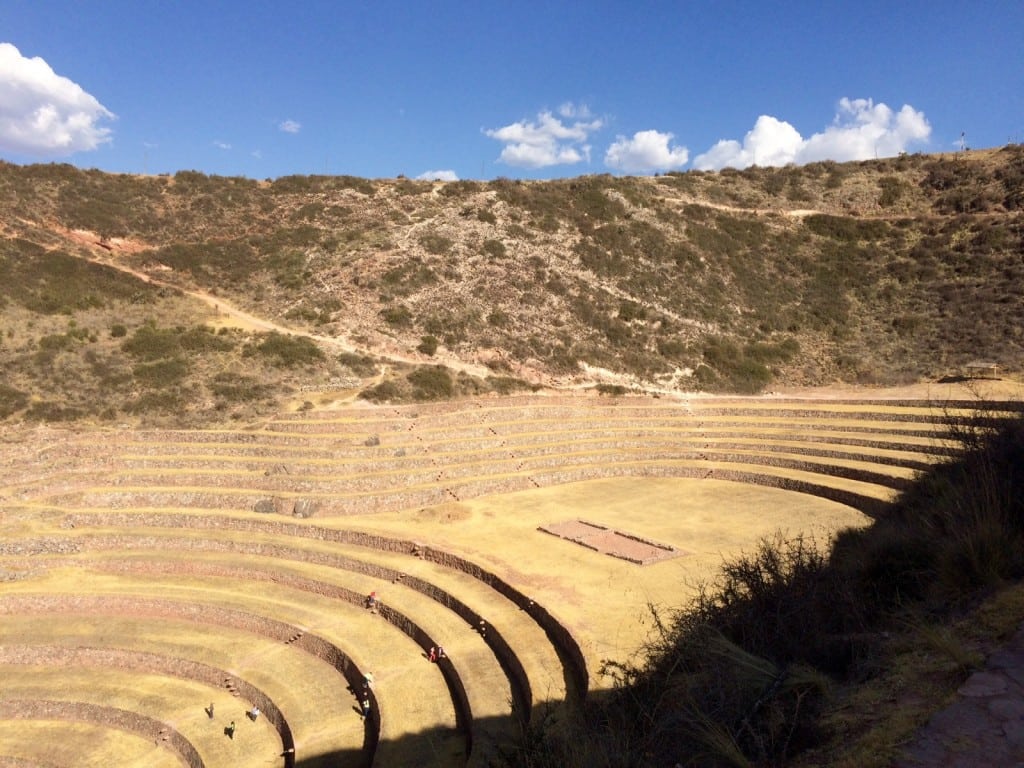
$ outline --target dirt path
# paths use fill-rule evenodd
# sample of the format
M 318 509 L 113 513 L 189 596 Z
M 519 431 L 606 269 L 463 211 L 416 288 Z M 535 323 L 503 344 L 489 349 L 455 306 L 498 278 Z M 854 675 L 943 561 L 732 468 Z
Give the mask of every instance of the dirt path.
M 178 291 L 207 305 L 218 314 L 214 324 L 261 332 L 277 332 L 282 334 L 306 337 L 338 352 L 369 354 L 396 363 L 422 365 L 425 360 L 391 349 L 368 349 L 360 347 L 341 336 L 326 336 L 286 326 L 242 310 L 223 298 L 198 289 L 185 288 L 173 282 L 160 279 L 131 267 L 114 257 L 119 254 L 137 253 L 148 248 L 146 244 L 120 239 L 105 240 L 95 233 L 84 230 L 68 230 L 53 226 L 54 230 L 71 241 L 86 247 L 91 256 L 87 256 L 81 251 L 72 251 L 72 254 L 132 276 L 146 283 Z M 482 378 L 491 375 L 491 371 L 483 365 L 469 363 L 448 355 L 435 355 L 430 362 L 440 363 L 451 369 Z

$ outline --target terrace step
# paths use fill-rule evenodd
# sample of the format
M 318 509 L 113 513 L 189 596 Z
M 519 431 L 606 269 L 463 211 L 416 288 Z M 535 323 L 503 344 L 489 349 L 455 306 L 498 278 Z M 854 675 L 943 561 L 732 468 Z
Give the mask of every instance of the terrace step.
M 318 754 L 357 754 L 363 750 L 364 727 L 353 715 L 354 696 L 345 690 L 345 681 L 325 662 L 297 649 L 284 649 L 272 639 L 228 627 L 209 625 L 163 617 L 158 621 L 125 615 L 78 615 L 65 612 L 57 622 L 44 613 L 30 614 L 6 614 L 0 624 L 0 647 L 37 644 L 66 649 L 87 648 L 163 656 L 184 665 L 199 663 L 221 668 L 233 667 L 233 679 L 246 681 L 264 694 L 281 712 L 300 757 Z M 207 699 L 215 703 L 214 714 L 231 713 L 233 701 L 211 692 Z M 205 710 L 208 700 L 198 702 Z

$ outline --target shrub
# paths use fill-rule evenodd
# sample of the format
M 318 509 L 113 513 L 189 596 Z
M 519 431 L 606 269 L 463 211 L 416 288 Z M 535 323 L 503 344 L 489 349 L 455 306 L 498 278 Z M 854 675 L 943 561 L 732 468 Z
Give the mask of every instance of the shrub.
M 4 383 L 0 383 L 0 418 L 5 418 L 24 408 L 28 403 L 28 396 L 24 393 Z
M 880 194 L 878 202 L 879 206 L 885 208 L 890 208 L 894 206 L 902 199 L 904 192 L 904 184 L 898 177 L 892 176 L 885 176 L 879 179 Z
M 337 361 L 358 376 L 368 376 L 375 375 L 377 371 L 377 367 L 373 357 L 356 353 L 344 352 L 337 356 Z
M 263 399 L 272 394 L 272 388 L 259 382 L 256 378 L 247 375 L 230 373 L 220 373 L 215 376 L 209 385 L 212 392 L 218 397 L 228 402 L 250 402 Z
M 387 380 L 360 392 L 359 397 L 374 402 L 383 402 L 399 400 L 404 397 L 403 391 L 397 383 L 391 380 Z
M 273 331 L 266 335 L 259 343 L 247 350 L 249 354 L 255 353 L 269 359 L 273 366 L 289 368 L 312 365 L 325 360 L 325 355 L 313 340 L 306 337 L 283 334 Z
M 32 403 L 25 414 L 26 418 L 33 421 L 50 422 L 64 422 L 77 420 L 85 416 L 85 412 L 81 409 L 58 402 L 44 400 Z
M 194 326 L 180 334 L 179 341 L 181 348 L 189 352 L 198 353 L 221 351 L 226 351 L 234 348 L 235 344 L 234 340 L 228 336 L 216 334 L 212 329 L 206 326 Z
M 506 247 L 501 241 L 493 239 L 489 239 L 484 241 L 482 248 L 484 253 L 494 259 L 502 259 L 506 257 L 507 253 Z
M 181 347 L 178 330 L 157 328 L 153 323 L 146 323 L 138 328 L 131 336 L 122 343 L 122 349 L 129 354 L 139 360 L 150 361 L 177 356 L 181 351 Z
M 151 388 L 161 388 L 178 384 L 189 374 L 189 363 L 182 358 L 178 357 L 150 362 L 139 363 L 133 367 L 133 374 L 135 379 L 140 385 Z
M 410 310 L 403 305 L 391 305 L 383 308 L 380 312 L 382 319 L 391 326 L 398 327 L 407 327 L 412 325 L 412 314 Z
M 494 327 L 506 327 L 510 321 L 510 318 L 508 314 L 502 310 L 498 309 L 494 309 L 487 315 L 487 320 L 488 324 Z
M 417 400 L 433 400 L 450 398 L 454 392 L 454 383 L 448 369 L 443 366 L 434 366 L 432 367 L 421 367 L 407 374 L 406 378 L 413 388 L 412 396 Z
M 450 239 L 437 233 L 427 233 L 420 237 L 420 243 L 428 253 L 435 255 L 444 255 L 449 254 L 455 242 Z
M 517 391 L 530 390 L 536 389 L 534 386 L 518 378 L 506 376 L 491 376 L 486 379 L 486 382 L 494 392 L 504 395 L 510 394 Z
M 436 353 L 438 346 L 438 339 L 432 335 L 425 335 L 421 337 L 421 341 L 417 348 L 418 351 L 428 356 L 432 356 Z
M 636 320 L 642 320 L 646 319 L 646 311 L 642 305 L 636 302 L 629 300 L 621 300 L 618 311 L 618 318 L 625 322 L 630 322 Z

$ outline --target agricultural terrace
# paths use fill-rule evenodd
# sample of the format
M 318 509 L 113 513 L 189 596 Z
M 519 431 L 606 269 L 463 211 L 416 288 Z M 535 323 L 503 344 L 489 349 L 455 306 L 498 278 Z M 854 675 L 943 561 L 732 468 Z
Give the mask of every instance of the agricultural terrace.
M 604 659 L 626 660 L 640 648 L 652 625 L 650 608 L 675 608 L 729 556 L 778 530 L 826 541 L 837 528 L 864 524 L 927 467 L 950 453 L 949 420 L 977 413 L 969 392 L 947 389 L 900 398 L 670 398 L 537 395 L 408 406 L 354 404 L 290 413 L 257 424 L 205 430 L 11 428 L 5 433 L 0 493 L 3 539 L 0 548 L 0 765 L 167 766 L 455 766 L 484 764 L 533 717 L 568 714 L 588 692 L 611 684 L 600 672 Z M 985 401 L 992 410 L 1019 410 L 1009 396 Z M 446 654 L 432 663 L 429 651 L 442 646 Z M 371 592 L 381 600 L 372 611 L 365 606 Z

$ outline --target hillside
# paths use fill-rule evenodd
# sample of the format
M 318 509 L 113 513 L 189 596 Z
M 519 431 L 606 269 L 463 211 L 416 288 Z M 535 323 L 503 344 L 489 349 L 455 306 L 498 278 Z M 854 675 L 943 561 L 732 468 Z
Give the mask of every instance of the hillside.
M 264 181 L 206 176 L 192 171 L 157 177 L 113 175 L 61 165 L 0 166 L 0 363 L 0 419 L 201 423 L 356 396 L 379 400 L 436 399 L 460 394 L 542 387 L 626 387 L 656 392 L 711 391 L 752 393 L 776 387 L 831 384 L 890 385 L 958 375 L 968 361 L 983 360 L 1019 371 L 1024 341 L 1024 146 L 854 163 L 642 177 L 591 176 L 557 181 L 432 182 L 296 176 Z

